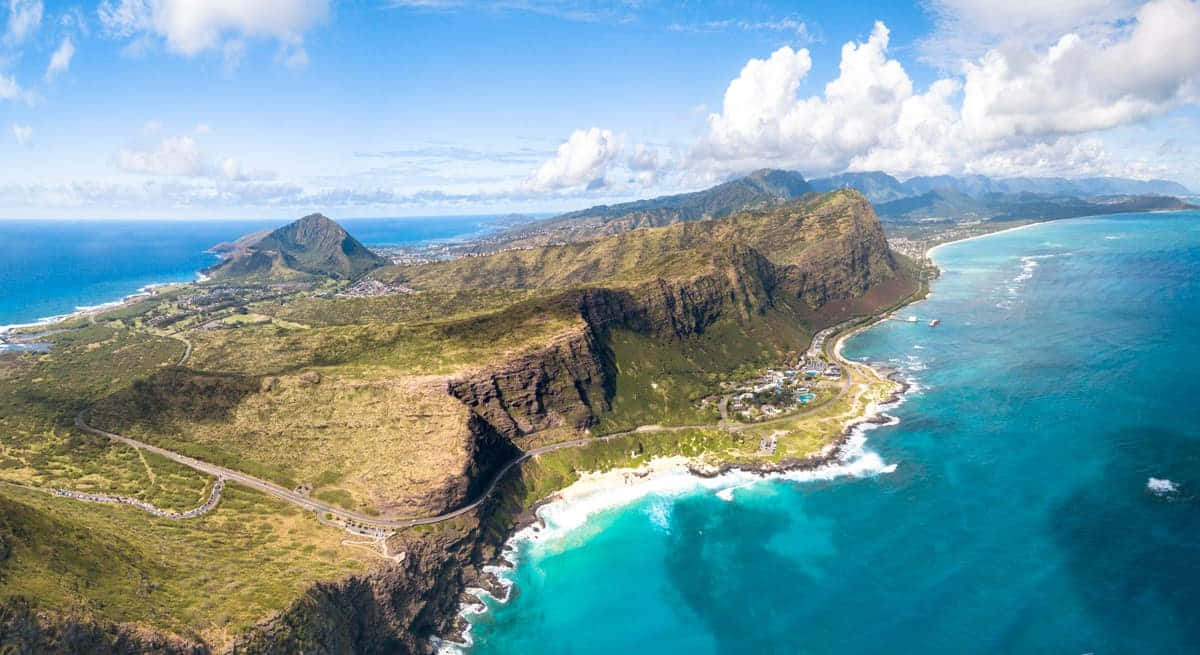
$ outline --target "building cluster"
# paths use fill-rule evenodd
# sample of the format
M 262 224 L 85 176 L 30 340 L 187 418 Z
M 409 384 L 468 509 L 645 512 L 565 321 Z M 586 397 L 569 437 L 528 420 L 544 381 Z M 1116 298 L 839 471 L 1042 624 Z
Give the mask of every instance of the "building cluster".
M 401 284 L 390 284 L 365 276 L 346 289 L 336 294 L 335 297 L 344 298 L 376 297 L 401 294 L 405 295 L 415 293 L 413 289 Z
M 179 297 L 173 307 L 167 307 L 154 310 L 151 315 L 144 319 L 145 326 L 155 328 L 165 328 L 194 317 L 205 317 L 219 311 L 236 307 L 242 307 L 249 303 L 279 298 L 301 289 L 307 285 L 291 283 L 265 286 L 221 286 L 209 287 L 197 293 Z
M 771 418 L 793 411 L 813 401 L 818 387 L 841 379 L 843 373 L 839 365 L 826 363 L 823 359 L 805 359 L 795 362 L 795 366 L 783 370 L 770 369 L 757 377 L 739 384 L 725 383 L 725 388 L 732 392 L 729 401 L 728 410 L 742 420 L 754 421 Z M 704 400 L 711 402 L 713 397 Z

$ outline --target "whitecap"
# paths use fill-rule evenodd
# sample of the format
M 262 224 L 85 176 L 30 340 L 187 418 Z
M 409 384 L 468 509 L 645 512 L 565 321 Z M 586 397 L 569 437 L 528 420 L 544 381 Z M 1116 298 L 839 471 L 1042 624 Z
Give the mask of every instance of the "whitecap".
M 659 499 L 648 506 L 646 510 L 646 514 L 652 523 L 664 532 L 670 532 L 670 525 L 673 503 L 665 499 Z
M 677 465 L 655 468 L 655 459 L 646 465 L 652 470 L 648 475 L 632 469 L 611 471 L 607 474 L 584 474 L 591 475 L 624 476 L 625 483 L 594 486 L 583 493 L 558 498 L 543 505 L 536 512 L 540 522 L 519 531 L 510 538 L 501 551 L 502 564 L 485 566 L 482 570 L 493 574 L 505 590 L 504 598 L 497 599 L 485 590 L 471 588 L 472 594 L 481 599 L 490 598 L 503 604 L 510 598 L 522 545 L 536 547 L 562 544 L 567 535 L 585 537 L 579 533 L 591 517 L 608 510 L 629 505 L 650 495 L 659 496 L 644 512 L 654 524 L 669 531 L 671 509 L 676 497 L 701 490 L 710 490 L 722 501 L 734 500 L 734 491 L 771 480 L 786 480 L 799 483 L 831 480 L 843 477 L 864 478 L 896 472 L 897 464 L 887 462 L 877 453 L 866 448 L 868 431 L 899 424 L 900 419 L 884 412 L 906 402 L 906 396 L 922 389 L 915 377 L 907 376 L 908 391 L 885 404 L 869 407 L 862 417 L 848 426 L 849 434 L 836 448 L 832 461 L 815 468 L 767 474 L 762 474 L 735 469 L 710 478 L 694 476 L 686 467 L 684 458 L 662 458 Z M 434 639 L 435 652 L 446 655 L 463 653 L 472 643 L 469 620 L 463 644 Z M 487 611 L 487 604 L 466 603 L 459 611 L 464 618 Z
M 1178 491 L 1178 484 L 1168 479 L 1163 479 L 1152 477 L 1148 478 L 1146 487 L 1152 493 L 1159 496 L 1165 496 L 1173 494 Z

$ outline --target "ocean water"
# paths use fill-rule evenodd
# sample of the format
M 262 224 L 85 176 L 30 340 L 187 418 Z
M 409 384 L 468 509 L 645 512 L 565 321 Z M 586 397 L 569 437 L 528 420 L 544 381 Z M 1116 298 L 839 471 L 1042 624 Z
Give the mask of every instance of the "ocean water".
M 865 433 L 867 445 L 852 458 L 859 475 L 748 483 L 742 476 L 715 483 L 675 478 L 634 500 L 614 494 L 611 502 L 548 506 L 549 531 L 515 543 L 517 567 L 502 574 L 515 584 L 511 599 L 470 617 L 473 655 L 525 653 L 571 654 L 956 653 L 1200 653 L 1200 476 L 1200 213 L 1129 215 L 1055 222 L 947 246 L 934 255 L 944 272 L 930 299 L 905 311 L 923 318 L 922 324 L 886 322 L 847 341 L 846 356 L 901 366 L 919 388 L 889 413 L 900 422 Z
M 71 313 L 80 309 L 120 300 L 147 285 L 196 280 L 197 272 L 218 260 L 206 251 L 214 245 L 260 229 L 276 227 L 287 221 L 92 221 L 0 220 L 0 326 L 33 322 L 43 318 Z M 351 219 L 339 220 L 350 233 L 368 246 L 402 245 L 453 238 L 485 232 L 494 226 L 495 216 L 453 216 L 449 217 Z

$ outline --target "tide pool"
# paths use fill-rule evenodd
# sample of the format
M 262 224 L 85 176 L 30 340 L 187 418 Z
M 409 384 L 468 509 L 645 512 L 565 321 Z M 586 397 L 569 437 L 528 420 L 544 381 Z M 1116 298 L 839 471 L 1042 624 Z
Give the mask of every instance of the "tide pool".
M 929 299 L 904 310 L 920 323 L 885 322 L 847 341 L 845 356 L 899 367 L 919 385 L 892 413 L 900 423 L 870 431 L 863 456 L 883 459 L 876 475 L 798 481 L 729 479 L 724 485 L 681 483 L 581 518 L 586 507 L 550 506 L 551 530 L 534 541 L 518 541 L 511 600 L 472 617 L 472 654 L 649 652 L 729 655 L 747 653 L 1193 653 L 1200 647 L 1200 429 L 1195 377 L 1200 359 L 1200 213 L 1190 212 L 1072 219 L 949 245 L 934 254 L 944 273 Z

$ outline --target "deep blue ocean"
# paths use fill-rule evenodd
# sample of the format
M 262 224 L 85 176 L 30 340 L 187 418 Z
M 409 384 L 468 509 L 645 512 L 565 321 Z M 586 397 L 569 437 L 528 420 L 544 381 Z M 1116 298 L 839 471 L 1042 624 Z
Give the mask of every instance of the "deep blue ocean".
M 728 479 L 723 490 L 691 481 L 589 514 L 587 503 L 548 506 L 549 530 L 536 540 L 518 540 L 512 599 L 472 618 L 473 655 L 529 653 L 568 654 L 1027 653 L 1200 653 L 1200 212 L 1132 215 L 1053 222 L 947 246 L 934 255 L 944 272 L 929 299 L 904 311 L 923 318 L 918 324 L 887 322 L 849 340 L 845 355 L 901 367 L 920 387 L 890 412 L 901 422 L 867 432 L 866 449 L 852 459 L 880 458 L 862 475 L 809 481 Z M 941 318 L 936 329 L 923 320 Z
M 162 221 L 96 221 L 0 220 L 0 326 L 33 322 L 42 318 L 70 313 L 82 308 L 120 300 L 149 284 L 196 280 L 198 271 L 216 262 L 218 258 L 205 251 L 217 244 L 260 229 L 277 227 L 287 222 L 278 220 Z M 448 217 L 351 219 L 338 220 L 351 234 L 368 246 L 399 245 L 461 237 L 484 232 L 494 227 L 496 216 L 452 216 Z

